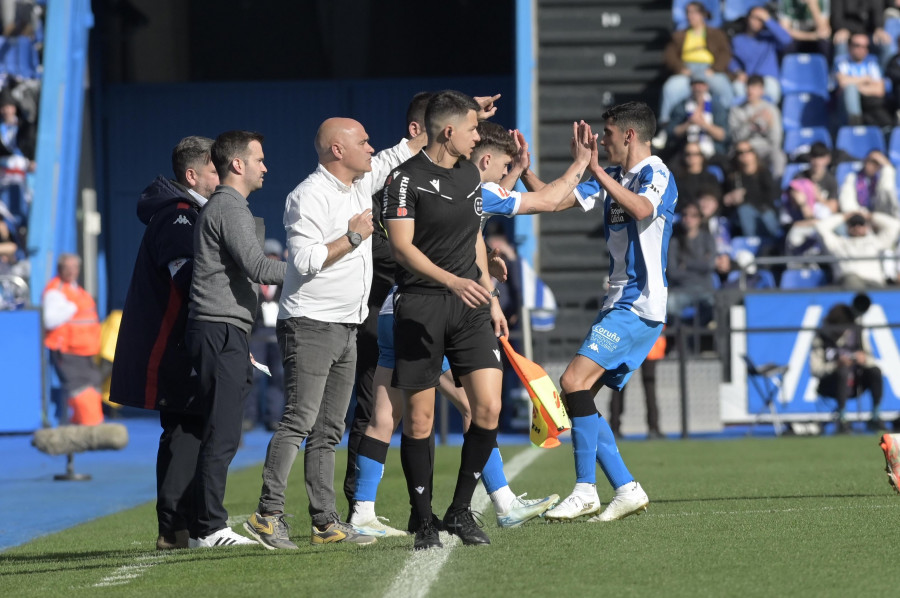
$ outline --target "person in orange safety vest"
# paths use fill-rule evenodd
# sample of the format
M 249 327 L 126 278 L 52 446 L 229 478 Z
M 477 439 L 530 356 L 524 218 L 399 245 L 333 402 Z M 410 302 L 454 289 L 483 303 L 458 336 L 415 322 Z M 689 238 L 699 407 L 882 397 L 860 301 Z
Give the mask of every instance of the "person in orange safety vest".
M 57 276 L 50 280 L 43 292 L 43 321 L 46 332 L 44 344 L 50 351 L 51 359 L 62 384 L 64 394 L 72 411 L 68 423 L 87 425 L 103 423 L 102 398 L 100 392 L 100 374 L 94 359 L 100 349 L 100 333 L 101 327 L 94 299 L 77 282 L 82 260 L 78 255 L 64 253 L 59 256 L 57 267 Z

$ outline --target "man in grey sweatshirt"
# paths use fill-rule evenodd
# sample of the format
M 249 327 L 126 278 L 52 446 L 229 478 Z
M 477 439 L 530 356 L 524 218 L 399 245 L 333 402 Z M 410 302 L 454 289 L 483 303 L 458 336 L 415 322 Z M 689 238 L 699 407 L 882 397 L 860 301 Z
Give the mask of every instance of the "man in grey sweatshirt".
M 283 284 L 286 264 L 266 258 L 247 199 L 250 193 L 262 187 L 265 168 L 261 134 L 243 131 L 231 131 L 219 135 L 211 149 L 211 156 L 221 182 L 200 213 L 194 229 L 194 267 L 185 340 L 194 366 L 199 375 L 198 401 L 206 418 L 195 477 L 195 515 L 189 526 L 191 548 L 255 544 L 226 525 L 227 513 L 223 505 L 228 468 L 239 446 L 243 406 L 253 384 L 248 339 L 257 308 L 258 284 Z

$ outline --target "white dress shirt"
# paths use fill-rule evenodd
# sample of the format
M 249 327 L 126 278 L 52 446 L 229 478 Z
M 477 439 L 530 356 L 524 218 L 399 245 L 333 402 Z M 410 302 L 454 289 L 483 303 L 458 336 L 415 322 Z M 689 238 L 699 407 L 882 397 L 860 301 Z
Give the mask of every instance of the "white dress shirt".
M 356 248 L 323 270 L 328 251 L 326 245 L 346 234 L 350 218 L 372 207 L 372 195 L 382 187 L 391 170 L 412 156 L 406 139 L 374 156 L 371 163 L 372 170 L 354 181 L 350 186 L 345 185 L 321 165 L 287 196 L 284 215 L 288 253 L 288 265 L 277 318 L 306 317 L 319 321 L 358 324 L 364 321 L 368 313 L 367 305 L 373 273 L 370 235 Z

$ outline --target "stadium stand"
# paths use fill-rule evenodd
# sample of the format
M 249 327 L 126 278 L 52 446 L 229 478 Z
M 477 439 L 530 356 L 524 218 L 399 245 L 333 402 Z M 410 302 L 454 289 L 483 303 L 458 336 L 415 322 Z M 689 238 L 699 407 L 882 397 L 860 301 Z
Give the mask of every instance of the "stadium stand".
M 787 54 L 782 59 L 780 80 L 783 94 L 808 93 L 820 96 L 827 100 L 829 96 L 828 84 L 829 78 L 828 64 L 826 58 L 819 54 Z
M 844 182 L 849 174 L 859 170 L 862 166 L 862 161 L 852 161 L 850 162 L 842 162 L 837 165 L 835 172 L 835 176 L 839 188 Z
M 836 149 L 844 151 L 857 160 L 862 160 L 871 150 L 878 150 L 885 153 L 884 135 L 880 127 L 870 126 L 843 126 L 838 129 L 835 145 Z
M 709 14 L 707 21 L 708 25 L 714 27 L 721 27 L 723 22 L 721 2 L 715 0 L 700 0 L 702 4 L 706 7 Z M 692 0 L 674 0 L 672 7 L 672 20 L 674 24 L 674 29 L 679 30 L 687 27 L 687 20 L 685 14 L 685 8 Z
M 822 142 L 829 148 L 833 148 L 832 136 L 826 127 L 808 127 L 798 129 L 786 130 L 784 138 L 783 148 L 786 154 L 790 157 L 799 153 L 803 153 L 807 152 L 812 144 L 818 141 Z
M 814 127 L 828 127 L 828 102 L 821 96 L 805 92 L 803 93 L 791 93 L 784 96 L 782 102 L 782 118 L 785 131 Z
M 807 268 L 799 268 L 797 269 L 787 269 L 782 274 L 779 287 L 782 289 L 804 289 L 815 288 L 823 285 L 825 281 L 825 276 L 823 271 L 819 269 Z

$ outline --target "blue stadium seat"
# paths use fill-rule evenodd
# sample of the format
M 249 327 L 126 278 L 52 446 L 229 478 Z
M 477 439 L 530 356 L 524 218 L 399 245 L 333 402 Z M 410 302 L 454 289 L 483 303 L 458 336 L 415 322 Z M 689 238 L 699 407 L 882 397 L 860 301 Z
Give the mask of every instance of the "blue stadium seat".
M 752 8 L 766 4 L 767 0 L 724 0 L 723 7 L 723 20 L 726 22 L 734 21 L 747 15 Z
M 842 162 L 838 164 L 835 170 L 835 176 L 837 181 L 838 187 L 842 186 L 848 175 L 852 172 L 856 172 L 862 168 L 862 161 L 854 161 L 852 162 Z
M 890 48 L 890 55 L 892 56 L 898 52 L 897 39 L 900 34 L 900 18 L 893 17 L 891 18 L 886 18 L 884 24 L 884 28 L 890 37 L 891 41 Z
M 843 150 L 856 159 L 861 161 L 871 150 L 878 150 L 885 153 L 885 144 L 884 135 L 879 127 L 873 126 L 842 126 L 838 131 L 835 144 L 837 149 Z
M 731 254 L 733 258 L 739 250 L 749 250 L 753 255 L 757 255 L 761 244 L 761 238 L 757 236 L 734 236 L 731 241 Z
M 814 142 L 820 141 L 825 144 L 828 148 L 833 148 L 831 135 L 827 128 L 823 127 L 809 127 L 789 130 L 785 130 L 783 149 L 788 156 L 792 156 L 798 153 L 806 153 Z
M 785 131 L 809 127 L 828 127 L 828 103 L 826 99 L 818 95 L 807 93 L 791 93 L 785 95 L 782 102 L 782 108 L 783 126 Z
M 673 0 L 672 9 L 672 19 L 675 30 L 685 29 L 687 25 L 685 10 L 686 5 L 694 0 Z M 707 9 L 710 15 L 707 20 L 707 24 L 713 27 L 722 27 L 721 3 L 717 0 L 699 0 Z
M 759 290 L 772 289 L 776 288 L 775 280 L 773 275 L 769 270 L 758 270 L 759 278 L 753 285 L 748 285 L 748 288 L 755 290 Z M 736 270 L 729 273 L 726 282 L 732 284 L 739 283 L 741 271 Z
M 713 164 L 711 164 L 706 167 L 706 171 L 714 175 L 720 184 L 724 182 L 725 178 L 725 174 L 721 166 Z
M 815 288 L 821 286 L 825 280 L 824 272 L 819 269 L 803 268 L 801 269 L 788 269 L 783 272 L 780 283 L 780 289 L 796 289 Z
M 892 164 L 896 167 L 900 166 L 900 127 L 894 127 L 889 137 L 888 150 L 888 157 Z M 900 19 L 896 20 L 900 21 Z
M 785 55 L 782 60 L 780 80 L 783 94 L 800 93 L 808 93 L 820 96 L 827 100 L 829 98 L 828 85 L 829 76 L 827 60 L 822 54 L 808 54 L 798 53 Z
M 804 170 L 808 167 L 808 163 L 788 163 L 785 167 L 783 175 L 781 179 L 781 190 L 786 190 L 791 180 L 793 180 L 800 171 Z

